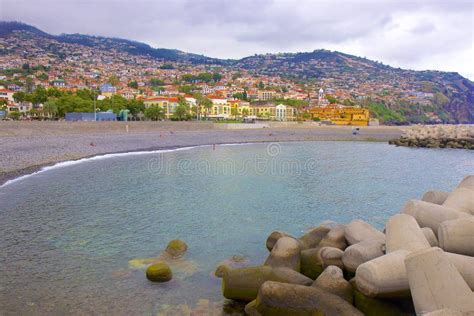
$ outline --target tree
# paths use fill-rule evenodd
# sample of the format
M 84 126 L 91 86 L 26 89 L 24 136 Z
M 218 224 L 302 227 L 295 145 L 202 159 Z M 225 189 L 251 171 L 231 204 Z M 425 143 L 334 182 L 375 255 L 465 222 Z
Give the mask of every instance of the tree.
M 218 82 L 222 79 L 222 75 L 219 73 L 216 72 L 212 74 L 212 79 L 214 82 Z
M 38 86 L 35 90 L 32 96 L 31 102 L 34 104 L 40 104 L 46 102 L 48 98 L 48 94 L 45 88 L 41 86 Z
M 137 81 L 131 81 L 128 83 L 128 87 L 135 89 L 138 89 L 138 85 Z
M 202 73 L 198 74 L 197 78 L 199 81 L 208 83 L 213 80 L 213 75 L 211 73 L 205 72 L 206 73 Z
M 145 109 L 145 107 L 143 101 L 136 100 L 134 99 L 135 100 L 130 100 L 127 105 L 127 109 L 129 110 L 131 115 L 134 116 L 138 115 L 139 113 L 144 111 Z
M 25 89 L 27 93 L 31 93 L 32 92 L 34 88 L 34 84 L 32 78 L 28 77 L 25 82 Z
M 187 104 L 177 104 L 179 105 L 175 108 L 175 112 L 173 114 L 173 118 L 180 121 L 189 119 L 189 110 Z
M 54 119 L 58 113 L 58 107 L 55 101 L 53 100 L 49 100 L 43 104 L 43 113 L 49 117 L 53 117 Z
M 11 119 L 16 120 L 18 120 L 19 119 L 21 114 L 19 114 L 21 113 L 17 111 L 13 111 L 8 114 L 8 115 Z
M 213 104 L 211 100 L 204 96 L 200 94 L 195 94 L 195 96 L 199 112 L 201 107 L 202 107 L 205 109 L 205 113 L 206 117 L 207 117 L 209 110 L 212 109 Z
M 337 99 L 333 96 L 329 95 L 326 95 L 326 99 L 328 100 L 330 104 L 334 104 L 337 103 Z
M 150 85 L 153 87 L 161 86 L 165 84 L 166 83 L 162 80 L 158 78 L 151 78 L 150 81 Z
M 19 92 L 15 92 L 13 95 L 14 100 L 19 103 L 26 101 L 28 101 L 29 96 L 24 92 L 22 91 L 17 91 Z
M 258 85 L 258 88 L 261 90 L 263 90 L 265 87 L 264 83 L 261 81 L 260 81 Z
M 108 82 L 113 86 L 117 86 L 119 83 L 120 82 L 118 77 L 116 75 L 112 75 L 111 77 L 110 75 Z
M 153 121 L 157 121 L 162 119 L 165 117 L 165 113 L 163 109 L 163 108 L 158 105 L 153 105 L 146 109 L 145 109 L 144 113 L 145 117 Z

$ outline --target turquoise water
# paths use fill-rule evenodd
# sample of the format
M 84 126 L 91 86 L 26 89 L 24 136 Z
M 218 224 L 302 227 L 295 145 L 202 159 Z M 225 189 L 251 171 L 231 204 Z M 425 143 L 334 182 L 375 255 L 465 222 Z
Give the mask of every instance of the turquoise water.
M 424 191 L 431 189 L 450 190 L 467 174 L 474 174 L 474 153 L 462 150 L 400 148 L 381 143 L 347 142 L 303 142 L 293 143 L 206 147 L 170 152 L 135 155 L 92 160 L 49 170 L 0 187 L 0 310 L 7 314 L 91 314 L 156 314 L 163 311 L 222 311 L 223 300 L 220 291 L 220 280 L 211 275 L 216 265 L 230 256 L 239 255 L 248 258 L 250 264 L 260 264 L 266 257 L 265 239 L 272 230 L 282 229 L 298 236 L 307 228 L 327 220 L 346 223 L 355 218 L 361 218 L 382 229 L 384 221 L 392 214 L 397 213 L 407 199 L 420 197 Z M 185 259 L 174 264 L 175 279 L 165 284 L 154 284 L 146 280 L 143 268 L 130 263 L 132 259 L 156 257 L 169 241 L 176 238 L 184 239 L 190 247 Z

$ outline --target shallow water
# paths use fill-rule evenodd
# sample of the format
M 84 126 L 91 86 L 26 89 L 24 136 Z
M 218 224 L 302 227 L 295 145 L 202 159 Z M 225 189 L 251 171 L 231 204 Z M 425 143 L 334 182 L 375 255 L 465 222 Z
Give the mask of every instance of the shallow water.
M 420 197 L 424 191 L 431 189 L 450 190 L 467 174 L 474 174 L 474 153 L 462 150 L 448 150 L 400 148 L 381 143 L 345 142 L 301 142 L 303 143 L 255 144 L 232 146 L 203 147 L 186 150 L 96 159 L 56 168 L 10 183 L 0 189 L 0 314 L 83 314 L 87 313 L 124 314 L 157 314 L 161 312 L 187 313 L 192 310 L 206 314 L 222 311 L 223 301 L 220 290 L 220 280 L 211 276 L 218 263 L 233 255 L 247 256 L 252 264 L 260 264 L 266 256 L 265 239 L 272 230 L 279 229 L 298 235 L 308 228 L 326 220 L 346 223 L 355 218 L 362 218 L 382 229 L 384 221 L 392 214 L 397 213 L 407 199 Z M 146 281 L 143 267 L 130 260 L 157 257 L 168 241 L 177 237 L 188 242 L 189 250 L 184 260 L 171 264 L 175 277 L 170 283 L 156 284 Z

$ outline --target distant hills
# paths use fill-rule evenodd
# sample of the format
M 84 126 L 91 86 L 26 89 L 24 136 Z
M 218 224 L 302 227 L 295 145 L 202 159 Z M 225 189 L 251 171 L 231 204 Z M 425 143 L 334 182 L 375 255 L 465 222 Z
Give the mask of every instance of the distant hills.
M 96 47 L 103 50 L 115 50 L 133 55 L 146 56 L 166 61 L 183 62 L 195 64 L 219 65 L 225 68 L 240 69 L 245 69 L 256 74 L 287 77 L 298 81 L 319 83 L 329 81 L 333 87 L 348 91 L 374 95 L 375 99 L 385 104 L 383 112 L 389 111 L 400 117 L 412 122 L 423 122 L 426 117 L 425 112 L 433 113 L 444 121 L 460 123 L 474 123 L 474 83 L 458 74 L 453 72 L 407 70 L 396 68 L 371 60 L 339 52 L 320 49 L 310 52 L 254 55 L 237 60 L 213 58 L 201 55 L 189 53 L 174 49 L 154 48 L 147 44 L 124 39 L 76 34 L 51 35 L 29 25 L 18 22 L 0 22 L 0 37 L 7 37 L 19 31 L 27 32 L 33 36 L 54 39 L 61 42 L 91 47 Z M 433 99 L 428 103 L 406 102 L 407 98 L 404 91 L 416 91 L 433 95 Z

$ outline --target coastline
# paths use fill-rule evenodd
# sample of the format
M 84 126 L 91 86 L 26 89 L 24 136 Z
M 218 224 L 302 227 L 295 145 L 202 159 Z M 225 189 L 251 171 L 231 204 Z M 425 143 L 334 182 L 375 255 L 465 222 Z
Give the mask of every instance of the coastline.
M 168 150 L 194 146 L 211 145 L 280 142 L 305 141 L 373 141 L 386 142 L 391 139 L 400 137 L 403 132 L 402 128 L 385 126 L 362 127 L 359 135 L 352 135 L 352 126 L 317 126 L 310 124 L 298 124 L 288 127 L 288 124 L 275 124 L 271 127 L 256 129 L 222 129 L 223 124 L 214 124 L 206 122 L 129 122 L 129 130 L 127 134 L 124 122 L 77 122 L 73 123 L 61 122 L 0 122 L 0 187 L 8 181 L 19 177 L 37 172 L 43 168 L 62 162 L 82 159 L 111 154 L 130 153 L 142 151 Z

